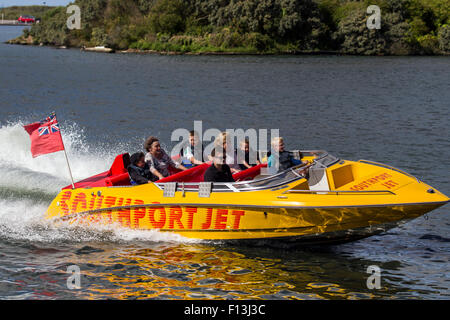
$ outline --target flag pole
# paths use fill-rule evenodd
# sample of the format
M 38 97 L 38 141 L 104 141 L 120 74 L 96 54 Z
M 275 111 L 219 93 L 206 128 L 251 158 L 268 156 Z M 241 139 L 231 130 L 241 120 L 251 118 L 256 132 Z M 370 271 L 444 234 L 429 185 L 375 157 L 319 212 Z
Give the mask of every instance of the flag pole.
M 61 140 L 63 147 L 63 149 L 65 157 L 69 172 L 71 180 L 72 185 L 72 189 L 75 189 L 74 181 L 72 173 L 69 162 L 67 154 L 64 143 L 62 137 L 62 131 L 60 126 Z M 56 114 L 54 111 L 53 114 L 55 117 L 56 120 Z
M 74 180 L 72 174 L 71 168 L 70 167 L 68 158 L 67 153 L 65 149 L 65 146 L 64 148 L 64 152 L 66 160 L 68 167 L 69 172 L 71 179 L 72 185 L 72 189 L 75 189 Z

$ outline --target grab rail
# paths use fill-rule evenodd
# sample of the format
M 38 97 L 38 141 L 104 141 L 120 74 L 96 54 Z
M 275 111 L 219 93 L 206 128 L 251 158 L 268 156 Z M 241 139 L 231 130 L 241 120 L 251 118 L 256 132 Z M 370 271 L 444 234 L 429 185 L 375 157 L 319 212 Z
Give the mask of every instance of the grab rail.
M 286 185 L 294 181 L 305 178 L 304 174 L 300 174 L 296 171 L 307 168 L 315 164 L 319 164 L 323 166 L 327 166 L 340 160 L 339 159 L 330 155 L 325 150 L 309 150 L 305 151 L 299 151 L 304 155 L 312 155 L 316 157 L 312 164 L 308 163 L 302 163 L 283 171 L 277 173 L 273 175 L 269 175 L 261 177 L 259 179 L 248 181 L 242 181 L 230 183 L 213 183 L 210 192 L 230 192 L 257 191 L 267 189 L 271 189 Z M 172 189 L 168 192 L 166 191 L 167 196 L 173 196 L 175 192 L 179 191 L 186 192 L 198 192 L 200 182 L 189 182 L 183 183 L 182 189 L 178 184 L 172 185 L 169 183 L 161 183 L 155 182 L 155 185 L 161 190 L 166 190 L 166 185 Z M 332 157 L 330 164 L 322 164 L 319 162 L 329 156 Z M 289 172 L 292 176 L 288 176 Z M 259 185 L 263 183 L 265 185 Z M 287 175 L 284 177 L 280 176 Z
M 291 193 L 334 193 L 338 195 L 340 193 L 355 194 L 360 195 L 366 193 L 389 193 L 393 195 L 397 195 L 395 193 L 389 190 L 367 190 L 363 191 L 345 190 L 326 190 L 322 191 L 318 190 L 294 190 L 290 189 L 292 190 L 287 190 L 282 193 L 282 194 Z

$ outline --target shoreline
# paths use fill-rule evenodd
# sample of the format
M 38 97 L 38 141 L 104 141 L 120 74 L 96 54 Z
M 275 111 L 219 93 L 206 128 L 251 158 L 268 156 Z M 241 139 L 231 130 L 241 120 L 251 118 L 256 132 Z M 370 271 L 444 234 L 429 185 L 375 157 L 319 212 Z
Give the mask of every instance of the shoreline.
M 110 48 L 101 46 L 93 47 L 74 47 L 62 45 L 61 46 L 44 44 L 42 43 L 38 44 L 34 43 L 33 38 L 29 36 L 26 38 L 20 37 L 5 41 L 4 44 L 15 45 L 33 46 L 42 47 L 44 46 L 56 49 L 77 49 L 81 51 L 89 52 L 114 54 L 137 54 L 144 55 L 148 54 L 159 55 L 177 55 L 200 56 L 265 56 L 288 55 L 294 56 L 303 55 L 307 56 L 320 55 L 349 56 L 380 57 L 380 56 L 389 57 L 395 57 L 430 56 L 428 57 L 450 56 L 450 53 L 443 52 L 439 54 L 418 54 L 396 55 L 390 55 L 386 54 L 378 55 L 364 55 L 350 54 L 338 51 L 290 51 L 262 52 L 256 52 L 252 51 L 246 52 L 241 50 L 239 51 L 202 51 L 198 52 L 188 51 L 184 52 L 178 51 L 167 51 L 149 50 L 130 48 L 122 50 L 117 50 Z
M 81 51 L 103 53 L 130 54 L 139 54 L 146 55 L 144 54 L 173 55 L 206 55 L 229 56 L 238 56 L 242 55 L 263 56 L 286 55 L 346 55 L 338 51 L 296 51 L 258 52 L 250 51 L 246 52 L 241 50 L 242 51 L 202 51 L 198 52 L 188 51 L 184 52 L 178 51 L 165 51 L 137 49 L 131 48 L 121 50 L 117 50 L 110 48 L 101 46 L 93 47 L 74 47 L 62 45 L 47 45 L 42 43 L 38 44 L 35 43 L 30 35 L 28 38 L 21 37 L 5 41 L 4 44 L 29 46 L 44 47 L 48 47 L 58 49 L 78 49 Z

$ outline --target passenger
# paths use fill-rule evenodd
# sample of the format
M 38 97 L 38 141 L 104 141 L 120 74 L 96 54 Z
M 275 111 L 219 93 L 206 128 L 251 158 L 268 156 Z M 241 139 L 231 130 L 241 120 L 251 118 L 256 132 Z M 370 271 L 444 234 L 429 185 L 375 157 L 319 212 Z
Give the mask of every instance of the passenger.
M 214 148 L 211 153 L 211 156 L 213 163 L 204 173 L 204 182 L 234 182 L 230 168 L 226 163 L 226 154 L 222 152 L 216 152 Z
M 204 157 L 203 153 L 204 151 L 204 147 L 203 145 L 199 143 L 199 140 L 198 133 L 194 131 L 190 131 L 189 141 L 189 145 L 182 149 L 180 153 L 180 157 L 186 158 L 191 162 L 193 166 L 200 165 L 204 163 Z M 200 149 L 201 147 L 201 156 L 200 153 L 198 159 L 196 158 L 195 149 L 196 147 Z
M 237 173 L 241 171 L 241 168 L 238 163 L 237 154 L 237 149 L 231 150 L 231 148 L 227 148 L 229 144 L 228 143 L 231 138 L 228 134 L 227 132 L 223 132 L 215 139 L 214 144 L 217 147 L 222 146 L 223 153 L 226 155 L 226 163 L 230 168 L 230 169 L 233 174 Z
M 286 151 L 285 148 L 284 141 L 282 137 L 276 137 L 272 140 L 271 145 L 273 150 L 278 152 L 278 165 L 279 163 L 278 171 L 283 171 L 294 166 L 304 163 L 304 164 L 308 163 L 300 160 L 295 159 L 292 152 Z M 277 160 L 274 154 L 271 154 L 268 159 L 268 167 L 273 168 L 276 164 Z M 300 159 L 302 156 L 300 153 Z
M 148 165 L 145 161 L 145 156 L 143 152 L 139 152 L 133 154 L 130 158 L 130 164 L 127 169 L 129 174 L 132 185 L 150 183 L 154 179 L 152 174 Z
M 256 164 L 250 164 L 250 152 L 252 152 L 254 151 L 250 149 L 249 143 L 249 139 L 247 137 L 246 139 L 242 141 L 240 146 L 240 150 L 243 151 L 245 158 L 243 163 L 239 164 L 241 170 L 245 170 L 252 167 L 260 164 L 262 162 L 260 162 L 258 153 L 256 151 Z
M 151 173 L 156 176 L 156 180 L 162 179 L 170 175 L 169 167 L 171 167 L 183 170 L 188 170 L 183 165 L 174 162 L 165 151 L 161 148 L 160 143 L 158 138 L 151 136 L 144 142 L 144 147 L 148 152 L 145 156 L 145 162 L 149 165 Z

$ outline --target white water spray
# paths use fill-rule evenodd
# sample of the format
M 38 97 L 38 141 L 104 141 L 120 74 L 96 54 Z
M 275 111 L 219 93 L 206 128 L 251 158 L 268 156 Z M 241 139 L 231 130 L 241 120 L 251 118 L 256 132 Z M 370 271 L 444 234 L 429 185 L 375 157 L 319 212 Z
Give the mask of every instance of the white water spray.
M 32 158 L 30 149 L 31 145 L 29 135 L 23 128 L 23 123 L 19 121 L 0 126 L 0 238 L 14 240 L 21 240 L 45 242 L 68 241 L 82 242 L 87 241 L 148 241 L 157 242 L 164 241 L 185 242 L 189 240 L 180 236 L 156 231 L 133 230 L 117 226 L 83 225 L 69 224 L 57 227 L 43 217 L 51 201 L 61 188 L 70 184 L 70 179 L 63 151 Z M 75 181 L 80 180 L 105 171 L 109 169 L 116 155 L 124 152 L 123 147 L 115 144 L 115 148 L 96 146 L 90 146 L 83 137 L 83 132 L 76 124 L 70 125 L 63 126 L 63 139 L 68 155 Z

